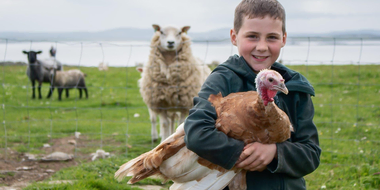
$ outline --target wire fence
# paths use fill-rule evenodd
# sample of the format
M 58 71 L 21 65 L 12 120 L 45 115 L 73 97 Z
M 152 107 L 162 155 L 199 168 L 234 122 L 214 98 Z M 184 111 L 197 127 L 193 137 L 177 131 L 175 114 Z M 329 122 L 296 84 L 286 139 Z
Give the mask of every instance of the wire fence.
M 87 157 L 99 148 L 116 154 L 133 153 L 141 151 L 138 147 L 149 149 L 155 146 L 157 142 L 151 142 L 149 114 L 147 108 L 143 103 L 137 85 L 137 80 L 140 75 L 134 67 L 147 61 L 149 56 L 149 42 L 100 42 L 26 41 L 11 39 L 1 39 L 0 44 L 0 56 L 3 52 L 2 75 L 2 130 L 0 130 L 0 160 L 11 162 L 21 162 L 20 154 L 32 153 L 45 155 L 49 152 L 65 151 L 79 158 Z M 316 90 L 316 95 L 313 99 L 316 114 L 314 120 L 318 128 L 323 155 L 322 164 L 355 164 L 351 161 L 370 162 L 379 157 L 380 100 L 378 99 L 380 92 L 380 53 L 380 38 L 335 38 L 313 37 L 289 37 L 286 45 L 282 50 L 278 61 L 287 66 L 300 72 L 308 78 Z M 20 52 L 24 50 L 48 49 L 53 45 L 57 50 L 57 60 L 63 62 L 66 68 L 77 68 L 88 74 L 86 81 L 90 96 L 88 100 L 79 99 L 73 92 L 70 98 L 59 101 L 55 98 L 31 99 L 31 85 L 25 73 L 27 65 L 17 62 L 26 62 L 27 58 Z M 237 49 L 226 40 L 219 41 L 193 41 L 192 48 L 194 55 L 213 67 L 227 59 L 229 55 L 237 54 Z M 110 68 L 106 71 L 101 71 L 97 68 L 99 63 L 107 64 Z M 50 84 L 43 84 L 43 92 L 47 92 Z

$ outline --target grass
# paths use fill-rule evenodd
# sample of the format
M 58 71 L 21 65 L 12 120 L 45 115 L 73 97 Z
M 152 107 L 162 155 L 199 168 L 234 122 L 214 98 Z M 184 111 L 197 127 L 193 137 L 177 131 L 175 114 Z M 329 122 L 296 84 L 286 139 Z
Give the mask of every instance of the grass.
M 3 86 L 0 96 L 4 106 L 0 113 L 4 122 L 0 128 L 0 150 L 4 150 L 5 146 L 20 152 L 38 152 L 44 143 L 48 143 L 52 139 L 71 136 L 77 131 L 81 132 L 92 143 L 82 147 L 78 146 L 78 153 L 87 154 L 93 152 L 100 147 L 109 152 L 113 152 L 117 156 L 110 159 L 81 164 L 77 166 L 64 169 L 53 175 L 52 180 L 75 180 L 75 184 L 50 185 L 46 183 L 33 184 L 25 189 L 137 189 L 126 184 L 126 180 L 119 182 L 113 179 L 114 173 L 122 163 L 149 150 L 157 144 L 150 141 L 149 115 L 137 88 L 137 81 L 140 75 L 134 68 L 111 68 L 106 72 L 99 72 L 97 68 L 87 67 L 79 68 L 87 74 L 86 82 L 89 89 L 89 99 L 78 100 L 78 91 L 71 89 L 69 98 L 63 97 L 62 101 L 58 101 L 56 91 L 51 99 L 46 99 L 49 84 L 43 84 L 43 99 L 32 100 L 30 84 L 25 73 L 26 66 L 2 66 L 3 72 L 0 76 Z M 322 149 L 321 164 L 317 170 L 305 177 L 308 189 L 380 189 L 379 145 L 380 123 L 380 67 L 376 65 L 357 66 L 352 64 L 343 66 L 289 66 L 305 75 L 314 86 L 317 95 L 313 99 L 315 110 L 314 121 L 317 125 L 320 137 L 320 145 Z M 145 179 L 138 184 L 162 184 L 158 179 Z M 171 183 L 167 184 L 163 187 L 168 187 Z M 140 116 L 134 117 L 137 112 Z

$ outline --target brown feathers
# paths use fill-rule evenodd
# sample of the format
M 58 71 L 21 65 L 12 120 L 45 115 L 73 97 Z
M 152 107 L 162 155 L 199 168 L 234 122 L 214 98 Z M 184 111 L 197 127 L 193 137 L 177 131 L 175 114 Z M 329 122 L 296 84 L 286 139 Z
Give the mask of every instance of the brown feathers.
M 115 173 L 115 177 L 120 181 L 123 177 L 130 176 L 134 176 L 127 182 L 132 184 L 152 175 L 161 174 L 159 168 L 163 161 L 164 161 L 178 152 L 182 148 L 185 146 L 184 139 L 184 132 L 180 131 L 179 133 L 176 133 L 152 150 L 143 154 L 136 158 L 122 165 L 119 170 Z
M 234 93 L 222 98 L 220 93 L 217 95 L 210 95 L 209 100 L 215 108 L 217 113 L 216 128 L 231 137 L 242 141 L 246 144 L 254 142 L 259 142 L 267 144 L 282 142 L 290 137 L 291 124 L 287 115 L 272 102 L 271 102 L 265 107 L 257 92 L 253 91 L 246 92 L 242 92 Z
M 288 91 L 284 84 L 284 79 L 277 72 L 270 70 L 265 70 L 260 72 L 256 78 L 257 88 L 258 92 L 253 91 L 232 93 L 225 97 L 220 93 L 216 95 L 210 95 L 208 100 L 212 103 L 217 113 L 216 128 L 231 137 L 242 141 L 246 144 L 254 142 L 260 142 L 265 144 L 282 142 L 289 138 L 292 127 L 288 117 L 285 113 L 274 104 L 274 97 L 279 90 L 287 95 Z M 184 123 L 177 128 L 176 132 L 152 150 L 122 165 L 119 170 L 115 173 L 115 177 L 120 180 L 126 176 L 133 176 L 129 183 L 134 183 L 152 175 L 160 175 L 167 179 L 173 180 L 173 184 L 170 189 L 222 189 L 229 184 L 230 189 L 246 189 L 245 176 L 246 172 L 238 168 L 234 168 L 227 170 L 200 157 L 186 148 L 184 140 Z

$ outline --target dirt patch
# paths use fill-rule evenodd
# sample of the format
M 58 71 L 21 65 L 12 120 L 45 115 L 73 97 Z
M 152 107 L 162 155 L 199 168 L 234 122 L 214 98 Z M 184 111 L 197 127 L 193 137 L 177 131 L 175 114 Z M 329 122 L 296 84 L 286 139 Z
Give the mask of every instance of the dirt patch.
M 56 172 L 64 168 L 78 165 L 78 163 L 91 162 L 91 153 L 83 153 L 79 151 L 74 151 L 81 147 L 87 147 L 94 143 L 93 140 L 89 140 L 85 137 L 81 135 L 80 139 L 75 139 L 75 137 L 68 137 L 57 139 L 53 139 L 48 143 L 51 147 L 46 146 L 39 149 L 42 154 L 33 155 L 26 153 L 20 153 L 8 148 L 7 154 L 1 152 L 0 157 L 0 190 L 21 189 L 33 182 L 36 182 L 44 180 L 48 178 Z M 73 155 L 75 155 L 76 158 L 65 161 L 41 161 L 41 158 L 54 152 L 61 152 Z

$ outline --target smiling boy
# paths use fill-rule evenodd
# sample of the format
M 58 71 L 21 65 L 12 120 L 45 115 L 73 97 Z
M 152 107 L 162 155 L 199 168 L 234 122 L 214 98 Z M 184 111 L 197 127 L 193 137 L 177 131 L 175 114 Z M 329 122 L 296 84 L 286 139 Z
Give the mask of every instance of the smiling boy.
M 277 19 L 272 19 L 268 14 L 262 18 L 258 17 L 254 18 L 249 18 L 248 16 L 244 16 L 242 25 L 240 29 L 231 29 L 231 41 L 233 45 L 237 46 L 239 54 L 244 57 L 245 60 L 254 71 L 256 73 L 263 69 L 268 68 L 276 61 L 280 53 L 281 48 L 285 45 L 286 41 L 286 33 L 282 31 L 282 24 L 281 20 Z
M 285 45 L 287 36 L 285 28 L 285 10 L 277 0 L 243 0 L 235 9 L 234 27 L 230 33 L 232 45 L 237 46 L 239 55 L 232 56 L 226 61 L 215 68 L 202 87 L 198 97 L 194 97 L 194 106 L 185 122 L 185 140 L 187 148 L 204 158 L 227 169 L 231 169 L 233 166 L 247 170 L 247 189 L 287 189 L 291 190 L 306 189 L 304 176 L 314 171 L 319 166 L 321 150 L 319 146 L 318 134 L 315 124 L 313 123 L 314 109 L 311 97 L 315 95 L 314 89 L 304 76 L 276 62 L 279 56 L 281 48 Z M 258 142 L 245 145 L 240 141 L 229 137 L 215 128 L 216 112 L 214 108 L 208 100 L 209 95 L 221 92 L 224 97 L 231 93 L 255 90 L 255 77 L 260 70 L 269 68 L 278 71 L 284 78 L 289 94 L 277 94 L 275 101 L 279 108 L 287 113 L 295 130 L 286 142 L 274 144 L 262 144 Z

